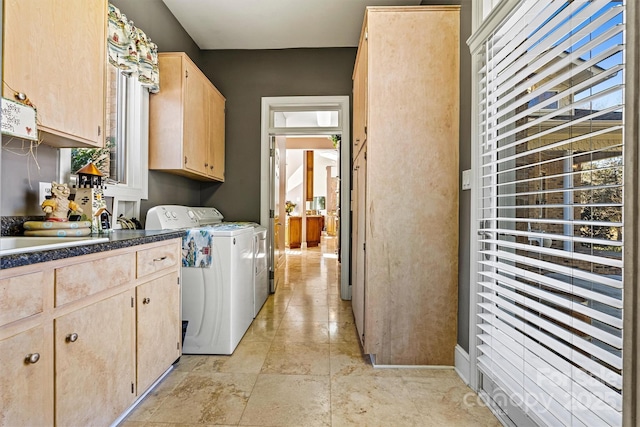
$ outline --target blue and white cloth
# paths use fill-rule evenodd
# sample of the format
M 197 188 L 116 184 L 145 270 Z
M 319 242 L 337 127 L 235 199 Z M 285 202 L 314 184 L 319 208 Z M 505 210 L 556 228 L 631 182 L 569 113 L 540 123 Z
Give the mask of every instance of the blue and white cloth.
M 211 231 L 205 228 L 197 228 L 187 230 L 182 242 L 182 266 L 187 267 L 206 268 L 211 266 L 212 260 L 212 236 Z

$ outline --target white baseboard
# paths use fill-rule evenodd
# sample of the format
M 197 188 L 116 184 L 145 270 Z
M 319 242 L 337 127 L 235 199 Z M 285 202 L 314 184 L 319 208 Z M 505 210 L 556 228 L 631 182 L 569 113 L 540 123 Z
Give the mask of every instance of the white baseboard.
M 460 345 L 456 345 L 455 350 L 455 371 L 465 383 L 465 384 L 469 385 L 470 368 L 470 364 L 469 355 Z

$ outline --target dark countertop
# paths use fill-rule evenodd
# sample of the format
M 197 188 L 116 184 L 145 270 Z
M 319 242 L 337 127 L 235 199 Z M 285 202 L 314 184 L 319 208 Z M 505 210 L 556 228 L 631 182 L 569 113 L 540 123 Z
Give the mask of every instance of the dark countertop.
M 66 258 L 107 251 L 176 238 L 182 238 L 184 234 L 184 230 L 116 230 L 108 234 L 96 236 L 97 237 L 109 237 L 109 242 L 83 245 L 65 248 L 54 249 L 43 251 L 8 255 L 0 257 L 0 269 L 5 269 L 38 263 L 57 260 Z

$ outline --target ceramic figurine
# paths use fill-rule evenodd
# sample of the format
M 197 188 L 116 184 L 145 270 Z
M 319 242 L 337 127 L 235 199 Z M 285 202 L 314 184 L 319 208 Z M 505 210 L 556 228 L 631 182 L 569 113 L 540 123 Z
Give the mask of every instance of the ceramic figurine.
M 92 233 L 98 233 L 108 232 L 111 227 L 108 218 L 107 204 L 104 194 L 104 187 L 102 181 L 103 174 L 97 169 L 93 163 L 89 163 L 84 167 L 77 171 L 78 179 L 78 185 L 75 191 L 75 199 L 84 210 L 85 215 L 92 223 Z
M 41 205 L 42 208 L 46 215 L 46 221 L 68 221 L 68 216 L 69 210 L 80 213 L 84 211 L 73 201 L 67 200 L 71 192 L 67 184 L 60 184 L 52 181 L 51 191 L 52 195 L 51 199 L 46 199 Z

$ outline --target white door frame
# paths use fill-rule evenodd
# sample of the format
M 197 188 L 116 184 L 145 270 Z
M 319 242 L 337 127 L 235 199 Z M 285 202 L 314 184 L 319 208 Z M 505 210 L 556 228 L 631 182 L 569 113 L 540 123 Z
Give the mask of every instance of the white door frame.
M 260 200 L 260 223 L 267 228 L 270 220 L 269 215 L 269 186 L 270 182 L 269 165 L 269 135 L 274 134 L 283 135 L 330 134 L 341 133 L 340 154 L 340 255 L 341 265 L 340 286 L 342 299 L 351 299 L 351 289 L 349 281 L 350 261 L 350 188 L 351 159 L 350 154 L 350 119 L 349 96 L 296 96 L 294 97 L 262 97 L 261 112 L 261 177 Z M 332 128 L 328 129 L 319 127 L 315 128 L 274 128 L 271 120 L 271 112 L 285 108 L 289 111 L 301 110 L 308 111 L 315 108 L 321 108 L 334 107 L 339 110 L 339 128 Z M 274 236 L 269 236 L 270 240 Z

